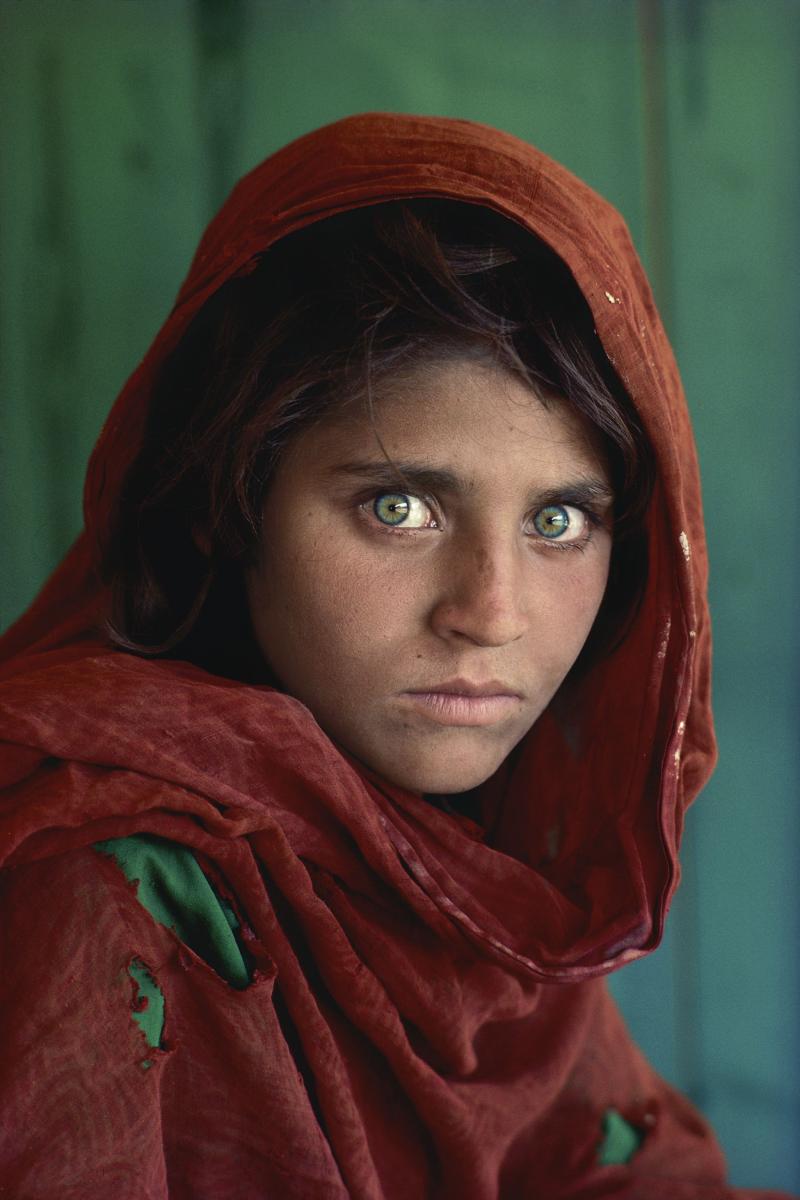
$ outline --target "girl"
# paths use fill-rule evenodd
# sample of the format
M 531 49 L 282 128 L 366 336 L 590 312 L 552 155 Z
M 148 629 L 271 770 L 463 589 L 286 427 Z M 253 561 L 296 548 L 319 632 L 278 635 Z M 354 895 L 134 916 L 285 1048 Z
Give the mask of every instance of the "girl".
M 374 114 L 346 119 L 290 144 L 243 179 L 206 233 L 174 310 L 112 411 L 89 465 L 85 531 L 35 603 L 3 639 L 3 878 L 7 977 L 4 1179 L 9 1194 L 29 1197 L 388 1198 L 728 1197 L 721 1154 L 705 1121 L 652 1071 L 632 1043 L 605 989 L 604 975 L 657 946 L 676 879 L 682 815 L 713 767 L 704 550 L 696 460 L 678 376 L 640 266 L 618 214 L 566 171 L 513 137 L 464 121 Z

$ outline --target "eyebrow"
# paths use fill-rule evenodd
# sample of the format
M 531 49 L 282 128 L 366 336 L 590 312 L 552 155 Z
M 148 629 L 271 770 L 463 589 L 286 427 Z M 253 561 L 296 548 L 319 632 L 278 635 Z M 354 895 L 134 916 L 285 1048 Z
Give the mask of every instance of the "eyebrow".
M 339 464 L 331 469 L 330 475 L 347 475 L 363 478 L 376 485 L 390 487 L 411 486 L 423 492 L 443 493 L 458 496 L 468 495 L 475 486 L 448 469 L 410 461 L 391 463 L 384 460 L 372 461 L 361 460 Z M 545 488 L 532 487 L 528 499 L 529 503 L 543 506 L 549 503 L 593 504 L 612 504 L 615 494 L 606 480 L 588 475 L 578 475 L 557 485 L 549 485 Z

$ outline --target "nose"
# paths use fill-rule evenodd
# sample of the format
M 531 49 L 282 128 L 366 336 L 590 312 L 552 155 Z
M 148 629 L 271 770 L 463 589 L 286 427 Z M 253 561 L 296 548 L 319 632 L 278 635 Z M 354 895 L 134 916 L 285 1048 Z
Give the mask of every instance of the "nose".
M 527 601 L 524 593 L 523 564 L 518 549 L 512 543 L 485 542 L 454 546 L 443 567 L 439 592 L 431 614 L 431 627 L 438 636 L 447 639 L 466 639 L 477 645 L 498 647 L 517 640 L 525 634 L 529 622 Z

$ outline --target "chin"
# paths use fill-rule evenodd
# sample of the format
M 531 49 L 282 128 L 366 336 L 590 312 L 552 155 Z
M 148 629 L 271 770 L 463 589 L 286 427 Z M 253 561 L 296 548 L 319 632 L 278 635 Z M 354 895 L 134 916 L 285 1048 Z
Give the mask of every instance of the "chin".
M 504 759 L 502 758 L 485 763 L 454 766 L 452 760 L 439 763 L 418 763 L 405 769 L 389 766 L 382 772 L 387 780 L 407 790 L 434 795 L 452 795 L 469 791 L 477 787 L 492 776 Z

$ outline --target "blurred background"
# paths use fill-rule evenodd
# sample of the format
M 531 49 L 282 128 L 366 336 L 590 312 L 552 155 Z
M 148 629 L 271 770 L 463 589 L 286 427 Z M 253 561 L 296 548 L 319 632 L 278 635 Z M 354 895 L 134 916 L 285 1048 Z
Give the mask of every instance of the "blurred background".
M 375 109 L 461 116 L 494 124 L 540 146 L 594 186 L 621 209 L 645 260 L 682 369 L 698 439 L 710 543 L 712 613 L 715 619 L 715 701 L 721 757 L 716 775 L 688 817 L 683 878 L 665 943 L 653 956 L 615 976 L 612 986 L 634 1034 L 656 1067 L 690 1096 L 716 1126 L 738 1186 L 800 1188 L 800 1029 L 798 732 L 800 640 L 800 500 L 797 463 L 800 450 L 800 2 L 793 0 L 370 0 L 0 0 L 0 320 L 2 628 L 24 608 L 80 528 L 80 495 L 86 460 L 106 411 L 170 308 L 200 232 L 238 176 L 287 140 L 347 113 Z

